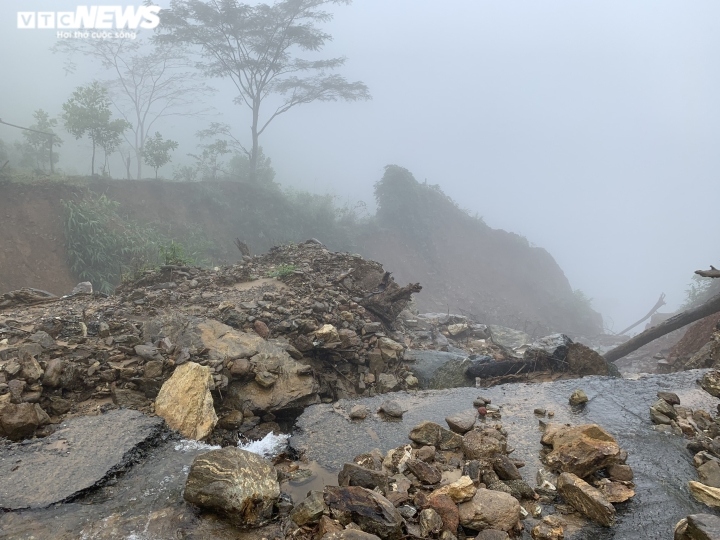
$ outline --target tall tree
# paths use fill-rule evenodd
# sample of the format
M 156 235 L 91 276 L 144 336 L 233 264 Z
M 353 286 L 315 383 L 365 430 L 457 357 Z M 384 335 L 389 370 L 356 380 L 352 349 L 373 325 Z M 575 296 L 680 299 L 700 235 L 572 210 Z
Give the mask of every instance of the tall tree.
M 107 91 L 101 84 L 96 81 L 84 87 L 78 87 L 67 102 L 63 104 L 63 117 L 65 129 L 78 139 L 87 135 L 92 143 L 91 174 L 95 175 L 95 162 L 96 150 L 98 146 L 104 149 L 106 155 L 116 149 L 120 142 L 123 132 L 131 126 L 125 119 L 111 119 L 110 102 Z
M 50 165 L 51 155 L 51 147 L 57 148 L 62 145 L 62 139 L 56 135 L 54 129 L 58 123 L 57 119 L 51 118 L 47 112 L 42 109 L 38 109 L 32 114 L 35 119 L 35 123 L 30 126 L 30 130 L 23 131 L 24 142 L 20 143 L 16 143 L 16 148 L 19 152 L 21 157 L 20 165 L 33 168 L 42 171 L 46 171 L 46 165 Z M 59 155 L 53 151 L 52 154 L 52 161 L 54 165 L 59 159 Z M 53 134 L 51 142 L 51 137 L 46 134 Z
M 196 65 L 208 76 L 230 78 L 238 93 L 235 102 L 248 108 L 251 114 L 251 149 L 242 148 L 249 158 L 251 180 L 255 180 L 259 153 L 259 138 L 274 119 L 298 105 L 319 101 L 350 101 L 371 99 L 368 89 L 362 81 L 350 82 L 340 75 L 327 73 L 344 65 L 345 57 L 320 60 L 309 60 L 297 57 L 294 52 L 313 53 L 321 50 L 332 37 L 318 28 L 318 24 L 332 20 L 332 14 L 322 9 L 326 4 L 350 4 L 349 0 L 281 0 L 272 5 L 263 4 L 251 5 L 232 0 L 172 0 L 170 10 L 163 10 L 163 21 L 155 40 L 160 43 L 185 44 L 198 47 L 203 60 Z M 272 95 L 279 97 L 279 101 L 266 115 L 261 115 L 262 104 Z
M 174 150 L 178 147 L 178 142 L 171 140 L 165 140 L 159 132 L 156 132 L 154 136 L 147 138 L 145 144 L 143 151 L 143 156 L 147 164 L 155 169 L 155 178 L 158 179 L 158 171 L 160 167 L 170 162 L 170 152 Z
M 125 138 L 135 154 L 137 179 L 142 178 L 143 151 L 146 140 L 160 119 L 172 116 L 190 116 L 204 113 L 208 107 L 202 107 L 200 98 L 213 90 L 198 78 L 180 44 L 151 43 L 143 38 L 129 39 L 96 39 L 60 40 L 52 51 L 67 54 L 66 71 L 72 73 L 77 69 L 73 59 L 78 55 L 97 60 L 112 76 L 105 84 L 109 91 L 109 96 L 120 115 L 129 123 L 130 129 Z

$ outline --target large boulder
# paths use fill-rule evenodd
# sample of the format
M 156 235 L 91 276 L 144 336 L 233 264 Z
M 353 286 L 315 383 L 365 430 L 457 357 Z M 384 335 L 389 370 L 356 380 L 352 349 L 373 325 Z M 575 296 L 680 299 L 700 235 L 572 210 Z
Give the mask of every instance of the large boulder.
M 503 347 L 510 349 L 518 348 L 528 344 L 533 340 L 531 338 L 527 333 L 498 325 L 490 325 L 489 329 L 491 336 L 492 342 Z
M 37 428 L 50 422 L 48 415 L 38 404 L 30 403 L 7 403 L 0 406 L 0 437 L 5 437 L 11 440 L 17 441 L 32 437 Z
M 294 409 L 299 410 L 311 404 L 319 402 L 318 385 L 307 366 L 292 359 L 284 348 L 253 333 L 239 331 L 216 320 L 176 314 L 147 322 L 143 328 L 144 336 L 152 338 L 167 337 L 178 347 L 187 348 L 191 356 L 203 353 L 204 362 L 217 373 L 224 369 L 231 378 L 235 372 L 235 363 L 245 368 L 240 375 L 240 380 L 232 380 L 223 392 L 223 405 L 230 409 L 275 412 Z
M 188 362 L 177 367 L 174 373 L 162 386 L 155 402 L 155 413 L 164 419 L 169 427 L 178 431 L 185 437 L 198 440 L 204 439 L 212 432 L 218 420 L 213 404 L 213 398 L 210 392 L 213 384 L 213 379 L 209 368 L 192 362 Z
M 494 529 L 504 531 L 510 531 L 516 527 L 520 518 L 520 503 L 512 496 L 503 492 L 480 488 L 472 499 L 459 505 L 459 520 L 461 525 L 470 529 L 480 531 L 487 529 Z
M 438 389 L 473 386 L 475 382 L 474 378 L 465 373 L 472 364 L 467 355 L 455 353 L 431 350 L 405 350 L 404 361 L 411 363 L 410 367 L 419 382 L 419 389 Z
M 577 510 L 599 524 L 609 527 L 615 522 L 615 509 L 612 505 L 599 490 L 595 488 L 574 474 L 565 472 L 558 477 L 557 485 L 557 489 L 561 496 Z
M 383 539 L 398 540 L 403 537 L 402 527 L 403 523 L 403 518 L 390 501 L 376 492 L 358 486 L 342 487 L 327 486 L 325 490 L 325 502 L 330 509 L 331 515 L 344 525 L 354 522 L 361 527 L 363 531 L 374 534 Z
M 568 367 L 567 358 L 569 347 L 574 343 L 567 335 L 563 334 L 557 333 L 539 339 L 533 342 L 523 355 L 526 360 L 533 360 L 537 362 L 541 365 L 557 371 L 567 371 Z
M 543 444 L 552 446 L 552 450 L 543 458 L 547 465 L 556 472 L 569 472 L 583 478 L 598 470 L 622 461 L 623 454 L 616 440 L 597 424 L 591 424 L 576 426 L 567 426 L 559 424 L 549 424 L 541 440 Z
M 234 447 L 228 447 L 210 451 L 196 457 L 190 469 L 184 493 L 185 500 L 204 509 L 219 513 L 241 528 L 249 528 L 261 526 L 271 519 L 274 505 L 280 494 L 280 488 L 277 478 L 277 472 L 269 461 L 256 454 Z

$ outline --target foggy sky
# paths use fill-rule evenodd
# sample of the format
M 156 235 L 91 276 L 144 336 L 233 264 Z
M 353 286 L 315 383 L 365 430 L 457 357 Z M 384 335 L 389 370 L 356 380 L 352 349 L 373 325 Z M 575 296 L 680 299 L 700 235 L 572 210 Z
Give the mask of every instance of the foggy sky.
M 372 204 L 372 187 L 389 163 L 405 166 L 421 181 L 437 184 L 462 207 L 481 215 L 490 226 L 516 232 L 553 254 L 574 288 L 582 289 L 616 332 L 642 316 L 665 291 L 669 310 L 678 307 L 694 270 L 719 263 L 718 220 L 720 153 L 720 6 L 717 2 L 544 0 L 539 2 L 485 1 L 360 0 L 334 9 L 335 19 L 325 27 L 334 37 L 323 56 L 348 56 L 342 75 L 367 83 L 374 99 L 370 102 L 315 104 L 300 107 L 275 120 L 260 141 L 284 185 L 337 194 L 340 202 L 362 200 Z M 29 126 L 33 110 L 43 108 L 58 117 L 72 90 L 101 72 L 85 65 L 75 78 L 64 76 L 61 58 L 48 52 L 56 38 L 53 30 L 17 30 L 16 11 L 75 9 L 79 2 L 64 0 L 3 1 L 0 5 L 0 119 Z M 222 120 L 234 126 L 236 135 L 248 136 L 249 114 L 231 101 L 234 96 L 229 81 L 211 80 L 219 92 L 211 99 Z M 210 121 L 167 121 L 163 127 L 182 143 L 173 161 L 196 149 L 192 134 Z M 87 174 L 87 147 L 66 134 L 61 167 Z M 7 141 L 19 138 L 14 131 L 0 125 L 0 138 Z M 140 5 L 128 0 L 98 4 Z M 172 165 L 160 171 L 170 177 Z

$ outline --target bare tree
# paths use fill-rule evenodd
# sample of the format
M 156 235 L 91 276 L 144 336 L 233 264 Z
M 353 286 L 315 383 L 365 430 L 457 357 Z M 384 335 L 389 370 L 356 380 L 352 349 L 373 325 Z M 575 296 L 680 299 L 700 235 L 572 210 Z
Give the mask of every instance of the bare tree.
M 230 78 L 239 93 L 234 100 L 251 111 L 251 149 L 244 149 L 250 161 L 250 179 L 255 180 L 259 149 L 259 138 L 273 120 L 297 105 L 319 101 L 350 101 L 370 99 L 368 88 L 363 82 L 350 82 L 340 75 L 327 73 L 344 65 L 346 58 L 334 58 L 322 60 L 308 60 L 295 57 L 294 51 L 309 53 L 319 52 L 331 36 L 317 28 L 317 24 L 331 20 L 333 15 L 321 9 L 327 4 L 348 4 L 349 0 L 280 0 L 272 5 L 262 4 L 251 5 L 232 0 L 172 0 L 170 10 L 163 10 L 163 22 L 155 39 L 161 43 L 189 45 L 198 47 L 202 58 L 197 67 L 208 76 Z M 261 119 L 261 106 L 270 95 L 280 96 L 280 103 Z
M 134 153 L 137 166 L 136 172 L 138 180 L 142 177 L 143 151 L 146 139 L 160 119 L 171 116 L 189 116 L 201 114 L 209 109 L 198 106 L 199 97 L 209 93 L 213 90 L 199 79 L 197 72 L 193 71 L 181 46 L 176 44 L 151 43 L 147 40 L 137 39 L 106 39 L 60 40 L 52 51 L 67 54 L 66 72 L 72 73 L 76 68 L 73 57 L 80 55 L 97 59 L 112 76 L 105 83 L 113 103 L 121 116 L 131 125 L 130 136 L 126 138 Z

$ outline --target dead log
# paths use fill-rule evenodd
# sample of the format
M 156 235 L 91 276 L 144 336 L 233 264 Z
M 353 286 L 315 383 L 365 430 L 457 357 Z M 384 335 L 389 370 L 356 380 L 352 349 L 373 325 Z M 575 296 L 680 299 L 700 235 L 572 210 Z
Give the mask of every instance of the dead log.
M 646 344 L 664 335 L 715 313 L 720 312 L 720 294 L 717 294 L 701 305 L 673 316 L 660 324 L 642 332 L 629 340 L 605 353 L 604 358 L 609 362 L 614 362 L 634 351 Z
M 406 308 L 410 301 L 413 294 L 420 292 L 422 288 L 419 283 L 411 284 L 404 287 L 399 287 L 394 281 L 389 279 L 389 273 L 386 273 L 387 278 L 383 277 L 383 281 L 378 286 L 375 290 L 379 292 L 372 292 L 358 303 L 378 317 L 386 324 L 391 326 L 401 311 Z
M 694 273 L 702 277 L 716 278 L 720 278 L 720 270 L 716 269 L 714 266 L 710 265 L 710 270 L 698 270 Z
M 651 310 L 648 313 L 648 314 L 638 321 L 634 323 L 622 331 L 617 334 L 622 335 L 651 317 L 659 308 L 666 304 L 664 300 L 666 294 L 662 293 L 661 294 L 658 300 Z

